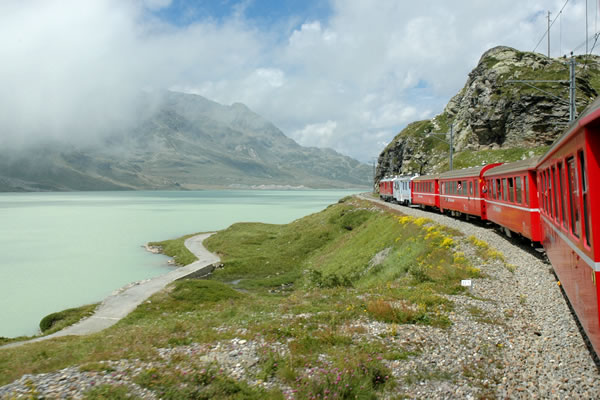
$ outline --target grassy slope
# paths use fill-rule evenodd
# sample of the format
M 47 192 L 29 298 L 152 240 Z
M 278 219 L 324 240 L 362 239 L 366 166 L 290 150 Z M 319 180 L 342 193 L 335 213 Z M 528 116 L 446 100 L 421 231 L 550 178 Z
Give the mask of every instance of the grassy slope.
M 160 360 L 155 349 L 198 343 L 212 343 L 237 337 L 253 340 L 261 338 L 268 343 L 286 343 L 287 355 L 263 353 L 257 366 L 260 379 L 275 379 L 297 389 L 299 399 L 334 390 L 332 375 L 313 376 L 307 373 L 307 366 L 336 368 L 360 372 L 352 375 L 341 374 L 348 395 L 367 398 L 394 386 L 394 381 L 382 378 L 388 373 L 382 360 L 395 360 L 410 356 L 410 350 L 389 347 L 376 340 L 353 339 L 352 326 L 361 321 L 382 321 L 393 325 L 407 323 L 428 324 L 443 327 L 449 323 L 445 314 L 453 305 L 439 294 L 461 292 L 460 280 L 480 274 L 453 248 L 459 234 L 432 224 L 427 220 L 395 215 L 356 199 L 347 199 L 320 212 L 286 225 L 236 224 L 208 239 L 205 245 L 222 256 L 224 268 L 216 271 L 211 281 L 190 280 L 177 282 L 153 297 L 116 325 L 100 333 L 83 337 L 63 338 L 0 351 L 0 386 L 25 374 L 51 371 L 71 365 L 96 365 L 99 361 L 125 359 Z M 141 374 L 133 379 L 163 395 L 168 392 L 189 396 L 177 383 L 175 366 L 192 362 L 183 357 L 165 368 Z M 207 383 L 199 369 L 193 369 L 189 379 L 205 382 L 202 390 L 216 397 L 228 398 L 228 390 L 241 391 L 248 397 L 281 397 L 277 392 L 266 393 L 262 389 L 250 388 L 219 374 L 213 381 Z

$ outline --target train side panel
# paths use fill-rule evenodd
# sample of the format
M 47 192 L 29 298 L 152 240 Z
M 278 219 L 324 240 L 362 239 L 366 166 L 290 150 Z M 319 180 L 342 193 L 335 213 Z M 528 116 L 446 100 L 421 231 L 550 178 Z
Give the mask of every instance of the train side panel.
M 414 178 L 411 183 L 411 203 L 417 205 L 439 208 L 439 182 L 436 176 L 423 176 L 422 177 Z
M 600 178 L 600 172 L 597 158 L 600 154 L 600 125 L 595 122 L 586 127 L 579 124 L 566 137 L 561 139 L 541 161 L 537 168 L 537 178 L 541 217 L 542 243 L 558 277 L 573 307 L 597 354 L 600 354 L 600 317 L 599 308 L 600 291 L 598 287 L 600 265 L 594 239 L 598 237 L 599 213 L 590 206 L 600 204 L 597 183 Z

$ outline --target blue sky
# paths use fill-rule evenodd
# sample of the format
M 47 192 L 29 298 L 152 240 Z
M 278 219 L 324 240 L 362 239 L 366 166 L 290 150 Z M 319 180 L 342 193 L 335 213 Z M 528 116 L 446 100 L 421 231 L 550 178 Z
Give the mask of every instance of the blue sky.
M 210 19 L 222 22 L 241 13 L 246 18 L 261 29 L 269 30 L 274 26 L 286 21 L 326 20 L 331 14 L 330 3 L 326 0 L 245 0 L 241 1 L 231 0 L 215 0 L 211 1 L 195 0 L 173 0 L 168 6 L 151 12 L 163 20 L 174 25 L 183 26 L 204 20 Z
M 11 60 L 0 65 L 0 144 L 46 137 L 68 138 L 70 142 L 129 126 L 132 116 L 131 104 L 141 90 L 173 90 L 197 94 L 226 105 L 240 101 L 279 127 L 284 133 L 304 146 L 327 147 L 369 163 L 401 129 L 413 121 L 431 118 L 442 111 L 449 100 L 464 86 L 469 74 L 485 51 L 499 44 L 531 52 L 546 30 L 546 12 L 556 16 L 566 0 L 462 0 L 458 1 L 432 0 L 413 1 L 393 0 L 286 0 L 276 1 L 242 0 L 189 1 L 181 0 L 24 0 L 0 2 L 0 60 Z M 585 37 L 585 0 L 570 0 L 551 31 L 552 57 L 558 57 L 581 44 Z M 598 2 L 588 0 L 589 36 L 598 28 Z M 537 51 L 546 52 L 545 42 Z

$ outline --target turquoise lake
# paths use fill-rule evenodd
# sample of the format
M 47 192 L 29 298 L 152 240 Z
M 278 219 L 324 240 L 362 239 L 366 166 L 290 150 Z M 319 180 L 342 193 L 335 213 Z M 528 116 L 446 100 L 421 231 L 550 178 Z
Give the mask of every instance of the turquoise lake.
M 0 266 L 0 336 L 11 337 L 36 334 L 40 320 L 47 314 L 65 309 L 99 301 L 124 285 L 168 272 L 172 267 L 167 264 L 168 257 L 149 253 L 142 247 L 147 242 L 178 237 L 185 234 L 223 229 L 236 222 L 251 222 L 284 223 L 321 210 L 345 196 L 359 191 L 321 190 L 301 191 L 211 191 L 28 193 L 0 193 L 0 251 L 2 255 Z

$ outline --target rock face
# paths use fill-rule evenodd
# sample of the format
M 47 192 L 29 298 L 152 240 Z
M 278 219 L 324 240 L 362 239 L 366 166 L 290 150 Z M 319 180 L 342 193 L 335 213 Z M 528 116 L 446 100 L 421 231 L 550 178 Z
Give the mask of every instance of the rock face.
M 150 110 L 129 130 L 104 136 L 99 142 L 80 146 L 57 142 L 46 142 L 16 150 L 0 149 L 0 191 L 79 190 L 138 190 L 159 189 L 168 190 L 218 188 L 352 188 L 369 186 L 372 174 L 371 167 L 331 150 L 304 147 L 287 137 L 275 126 L 242 104 L 222 105 L 196 95 L 171 92 L 166 92 L 153 99 L 141 96 L 140 108 Z
M 405 173 L 426 173 L 442 171 L 448 168 L 447 162 L 449 145 L 434 139 L 436 132 L 447 133 L 453 125 L 454 152 L 487 150 L 492 149 L 534 148 L 551 144 L 554 140 L 568 125 L 569 109 L 568 103 L 569 75 L 569 59 L 548 58 L 540 54 L 519 51 L 508 47 L 501 46 L 490 49 L 483 54 L 477 66 L 472 70 L 463 89 L 449 101 L 443 112 L 431 120 L 415 122 L 398 134 L 379 156 L 375 185 L 384 176 Z M 576 104 L 579 113 L 597 97 L 600 90 L 600 57 L 594 56 L 576 58 Z M 508 82 L 511 80 L 562 80 L 558 83 L 530 83 L 544 91 L 533 88 L 525 83 Z M 437 137 L 449 142 L 449 134 Z M 427 133 L 434 133 L 426 139 Z

